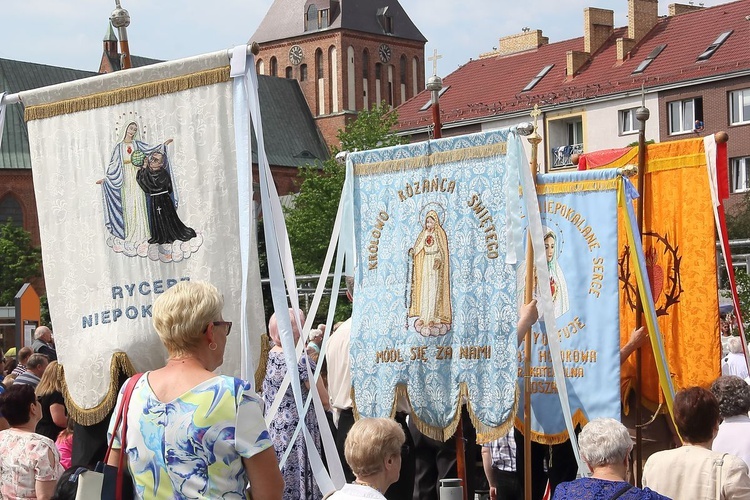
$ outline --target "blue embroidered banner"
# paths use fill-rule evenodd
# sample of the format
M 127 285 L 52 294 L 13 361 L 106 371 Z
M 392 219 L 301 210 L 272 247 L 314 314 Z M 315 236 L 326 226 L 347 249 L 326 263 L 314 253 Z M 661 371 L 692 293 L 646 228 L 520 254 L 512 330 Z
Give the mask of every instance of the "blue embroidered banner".
M 619 353 L 620 340 L 619 327 L 617 242 L 618 238 L 617 207 L 617 185 L 622 181 L 615 169 L 538 175 L 537 190 L 543 228 L 544 247 L 557 332 L 547 332 L 542 321 L 532 327 L 531 377 L 532 439 L 547 444 L 560 443 L 568 438 L 553 372 L 548 335 L 556 335 L 560 341 L 562 358 L 574 424 L 581 424 L 598 417 L 620 418 Z M 524 287 L 525 269 L 521 266 L 518 277 L 519 289 Z M 519 389 L 523 392 L 523 366 L 518 366 Z M 540 286 L 535 277 L 535 298 Z M 519 412 L 519 421 L 524 413 Z
M 364 416 L 388 416 L 395 413 L 396 398 L 408 394 L 416 424 L 424 434 L 443 440 L 453 434 L 459 417 L 458 406 L 464 397 L 479 433 L 490 437 L 505 431 L 515 413 L 517 360 L 516 353 L 516 325 L 518 320 L 515 258 L 523 242 L 520 219 L 519 168 L 527 168 L 519 138 L 508 129 L 359 153 L 349 154 L 347 175 L 354 207 L 353 224 L 356 256 L 355 287 L 351 348 L 351 370 L 357 411 Z

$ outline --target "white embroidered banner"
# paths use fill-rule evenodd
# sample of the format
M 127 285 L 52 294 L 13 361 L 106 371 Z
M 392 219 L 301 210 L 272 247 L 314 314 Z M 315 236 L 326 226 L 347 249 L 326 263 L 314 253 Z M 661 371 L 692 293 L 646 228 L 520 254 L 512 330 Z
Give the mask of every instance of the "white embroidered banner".
M 155 297 L 180 280 L 210 280 L 225 296 L 224 318 L 240 322 L 242 271 L 240 251 L 232 92 L 226 51 L 222 52 L 89 79 L 21 94 L 26 109 L 48 297 L 60 361 L 64 365 L 68 391 L 75 405 L 85 413 L 113 398 L 110 364 L 114 353 L 124 351 L 138 372 L 161 367 L 167 354 L 151 325 L 151 308 Z M 250 354 L 246 373 L 253 374 L 258 363 L 260 335 L 265 328 L 254 230 L 250 231 L 250 291 L 247 305 Z M 222 373 L 240 376 L 240 334 L 228 338 Z

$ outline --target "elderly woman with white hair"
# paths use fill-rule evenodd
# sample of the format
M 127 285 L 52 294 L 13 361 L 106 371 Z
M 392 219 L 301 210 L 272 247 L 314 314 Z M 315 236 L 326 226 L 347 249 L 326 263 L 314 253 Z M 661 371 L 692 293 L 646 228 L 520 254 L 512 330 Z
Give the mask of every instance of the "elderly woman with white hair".
M 599 418 L 591 421 L 584 426 L 578 438 L 581 457 L 592 471 L 592 475 L 559 484 L 555 490 L 553 500 L 592 500 L 596 499 L 647 500 L 670 500 L 647 488 L 641 489 L 633 486 L 626 481 L 630 465 L 630 456 L 633 446 L 632 440 L 625 426 L 616 420 L 609 418 Z
M 710 390 L 719 402 L 719 414 L 723 420 L 719 426 L 718 432 L 711 446 L 712 451 L 727 453 L 743 459 L 750 467 L 750 418 L 747 414 L 750 410 L 750 386 L 742 379 L 736 376 L 721 376 L 713 383 Z
M 364 418 L 357 421 L 350 430 L 345 441 L 345 457 L 356 478 L 353 484 L 347 484 L 340 490 L 326 497 L 331 500 L 351 500 L 368 499 L 385 500 L 384 492 L 399 479 L 401 464 L 401 451 L 405 441 L 405 435 L 401 426 L 394 420 L 386 418 Z
M 289 456 L 281 471 L 285 481 L 284 500 L 320 500 L 322 494 L 314 480 L 304 436 L 301 431 L 294 442 Z M 270 411 L 287 371 L 287 367 L 282 346 L 277 318 L 275 313 L 269 320 L 268 329 L 273 345 L 269 352 L 266 368 L 266 374 L 262 384 L 262 392 L 266 412 Z M 299 416 L 292 390 L 291 384 L 282 397 L 281 403 L 269 426 L 269 432 L 274 444 L 279 462 L 290 444 L 299 421 Z M 303 400 L 307 398 L 310 388 L 307 365 L 313 373 L 316 367 L 315 362 L 304 353 L 298 362 L 296 374 L 301 382 Z M 314 409 L 310 407 L 305 418 L 305 423 L 318 450 L 321 448 L 319 429 L 316 424 Z M 321 376 L 316 385 L 325 409 L 330 408 L 329 398 Z M 295 345 L 301 335 L 294 316 L 294 310 L 288 309 Z M 299 311 L 299 325 L 305 323 L 305 314 Z M 319 425 L 328 425 L 326 420 Z
M 732 375 L 737 376 L 746 381 L 750 381 L 747 362 L 743 348 L 743 342 L 740 337 L 729 337 L 728 344 L 729 354 L 723 359 L 721 369 L 724 376 Z
M 276 458 L 262 414 L 262 403 L 249 382 L 229 376 L 218 376 L 212 372 L 222 365 L 225 348 L 233 324 L 222 317 L 223 297 L 213 285 L 198 281 L 183 281 L 158 296 L 153 305 L 153 325 L 169 355 L 165 367 L 144 373 L 136 383 L 125 415 L 127 420 L 126 449 L 122 449 L 121 426 L 115 436 L 108 463 L 117 467 L 122 450 L 127 453 L 127 464 L 134 481 L 136 497 L 140 499 L 171 498 L 204 498 L 245 499 L 248 482 L 253 498 L 281 500 L 283 485 Z M 121 390 L 108 433 L 111 438 L 123 394 Z

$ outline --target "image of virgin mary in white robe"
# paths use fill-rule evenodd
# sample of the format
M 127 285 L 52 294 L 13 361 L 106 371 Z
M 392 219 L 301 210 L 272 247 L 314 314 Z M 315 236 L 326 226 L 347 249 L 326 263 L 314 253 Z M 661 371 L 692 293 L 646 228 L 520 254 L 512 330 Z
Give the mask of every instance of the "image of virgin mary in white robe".
M 438 215 L 435 210 L 430 210 L 425 217 L 424 228 L 420 233 L 409 253 L 413 260 L 413 270 L 411 284 L 411 302 L 408 315 L 415 319 L 414 326 L 415 330 L 424 336 L 435 336 L 444 335 L 450 330 L 452 321 L 452 313 L 450 299 L 450 266 L 447 236 L 441 225 Z

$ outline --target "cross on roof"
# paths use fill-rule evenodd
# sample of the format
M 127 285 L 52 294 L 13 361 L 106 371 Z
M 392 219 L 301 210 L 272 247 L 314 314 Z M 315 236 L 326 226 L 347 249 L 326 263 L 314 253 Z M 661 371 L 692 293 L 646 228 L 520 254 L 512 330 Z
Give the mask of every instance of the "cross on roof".
M 537 124 L 538 118 L 542 113 L 538 106 L 538 104 L 535 104 L 533 109 L 530 113 L 530 115 L 533 119 L 534 130 L 536 131 L 537 129 Z
M 428 61 L 431 61 L 433 64 L 433 75 L 437 75 L 437 68 L 438 60 L 442 58 L 443 56 L 438 54 L 438 50 L 434 49 L 433 55 L 432 57 L 428 57 Z

